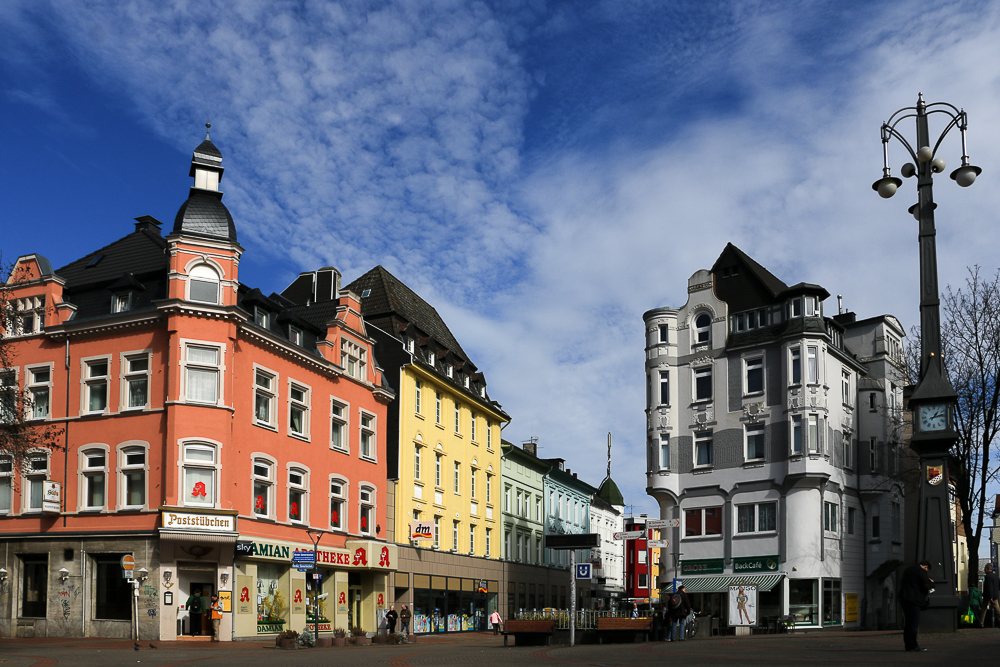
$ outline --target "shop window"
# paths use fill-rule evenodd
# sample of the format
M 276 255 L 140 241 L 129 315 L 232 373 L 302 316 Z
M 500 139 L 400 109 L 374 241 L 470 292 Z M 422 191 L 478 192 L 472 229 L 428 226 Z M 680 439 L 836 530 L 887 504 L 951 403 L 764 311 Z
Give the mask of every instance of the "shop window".
M 83 384 L 83 413 L 104 413 L 108 408 L 108 393 L 109 359 L 105 358 L 94 359 L 83 362 L 84 379 Z
M 82 487 L 81 510 L 104 510 L 106 500 L 105 495 L 107 471 L 107 451 L 103 449 L 90 449 L 81 452 L 81 467 Z
M 148 407 L 149 394 L 150 361 L 148 353 L 134 355 L 123 355 L 122 364 L 122 386 L 124 394 L 122 398 L 122 402 L 126 409 L 142 409 Z
M 362 411 L 360 414 L 360 457 L 369 460 L 375 460 L 376 456 L 375 444 L 376 442 L 376 420 L 375 415 Z
M 796 623 L 802 625 L 817 625 L 818 619 L 818 581 L 814 579 L 792 579 L 788 581 L 789 589 L 789 614 L 793 616 Z
M 375 488 L 362 486 L 359 491 L 359 500 L 360 504 L 359 519 L 359 525 L 360 533 L 364 535 L 370 535 L 373 531 L 373 523 L 375 519 Z
M 51 364 L 27 369 L 27 379 L 28 383 L 26 395 L 31 405 L 26 407 L 26 413 L 30 409 L 31 419 L 47 419 L 50 415 L 50 402 L 52 370 Z
M 205 303 L 214 304 L 219 304 L 219 290 L 220 280 L 219 275 L 213 268 L 206 264 L 201 264 L 189 270 L 189 300 Z
M 330 484 L 330 525 L 332 529 L 337 530 L 346 531 L 347 529 L 345 510 L 347 501 L 347 485 L 345 481 L 340 479 L 331 479 Z
M 841 606 L 841 581 L 832 579 L 823 579 L 823 619 L 824 625 L 838 625 L 842 623 Z
M 722 535 L 722 507 L 711 507 L 709 508 L 689 509 L 685 510 L 685 537 L 712 536 Z
M 184 457 L 182 491 L 183 505 L 211 507 L 215 505 L 215 495 L 217 471 L 215 447 L 207 444 L 188 444 L 183 447 Z
M 305 470 L 296 468 L 289 469 L 288 480 L 288 517 L 291 522 L 297 522 L 301 523 L 307 521 L 307 479 L 308 475 Z
M 129 447 L 120 452 L 120 478 L 122 493 L 120 504 L 125 508 L 133 509 L 144 508 L 146 501 L 146 449 L 142 447 Z
M 276 399 L 277 375 L 257 367 L 255 374 L 255 406 L 254 413 L 255 423 L 259 425 L 272 428 L 276 428 L 274 407 Z
M 13 459 L 9 456 L 2 456 L 0 459 L 0 514 L 9 514 L 12 510 L 13 467 Z
M 270 519 L 273 506 L 274 466 L 272 462 L 264 459 L 254 459 L 252 473 L 253 481 L 253 510 L 255 515 Z
M 348 421 L 347 423 L 348 406 L 331 398 L 331 441 L 330 448 L 346 452 L 348 451 L 347 431 Z
M 305 386 L 289 381 L 289 433 L 294 436 L 304 438 L 309 438 L 310 389 Z
M 93 555 L 96 579 L 95 602 L 95 619 L 102 620 L 120 620 L 129 621 L 132 617 L 132 609 L 133 587 L 130 581 L 122 578 L 121 559 L 126 554 L 122 553 L 113 554 L 105 553 Z
M 48 558 L 46 554 L 26 554 L 20 556 L 22 573 L 21 591 L 22 603 L 21 616 L 32 618 L 45 618 L 47 609 Z

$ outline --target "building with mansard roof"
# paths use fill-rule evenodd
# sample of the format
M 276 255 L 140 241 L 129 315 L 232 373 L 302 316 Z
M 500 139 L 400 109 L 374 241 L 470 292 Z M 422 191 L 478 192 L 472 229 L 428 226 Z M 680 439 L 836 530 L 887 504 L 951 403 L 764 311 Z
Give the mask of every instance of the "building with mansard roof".
M 222 617 L 221 639 L 266 637 L 317 620 L 321 630 L 358 626 L 372 632 L 389 600 L 388 575 L 397 565 L 397 546 L 388 540 L 386 420 L 394 394 L 377 363 L 358 295 L 341 289 L 336 269 L 319 269 L 278 295 L 246 286 L 238 279 L 242 254 L 235 221 L 221 198 L 222 154 L 208 137 L 193 152 L 189 174 L 195 180 L 166 237 L 153 216 L 138 217 L 132 232 L 56 270 L 40 253 L 20 256 L 7 286 L 13 307 L 0 326 L 15 365 L 0 369 L 0 392 L 22 391 L 31 399 L 26 418 L 30 427 L 59 427 L 64 449 L 31 451 L 23 471 L 0 455 L 0 635 L 45 637 L 130 637 L 136 613 L 140 639 L 178 639 L 205 634 L 208 627 L 196 601 L 218 591 L 231 611 Z M 292 563 L 315 548 L 309 534 L 319 539 L 314 581 Z M 308 602 L 318 592 L 328 593 L 314 620 Z M 135 562 L 128 574 L 140 583 L 137 599 L 122 564 Z
M 895 573 L 903 557 L 903 489 L 899 477 L 902 442 L 903 328 L 892 315 L 883 315 L 860 320 L 851 312 L 830 312 L 827 290 L 807 282 L 789 286 L 730 243 L 710 270 L 698 270 L 688 281 L 688 302 L 679 308 L 656 308 L 645 313 L 646 343 L 647 492 L 658 501 L 661 519 L 680 519 L 680 527 L 665 531 L 671 546 L 663 550 L 661 588 L 679 576 L 703 613 L 727 617 L 729 585 L 750 582 L 758 587 L 758 617 L 793 616 L 798 627 L 845 628 L 896 623 Z

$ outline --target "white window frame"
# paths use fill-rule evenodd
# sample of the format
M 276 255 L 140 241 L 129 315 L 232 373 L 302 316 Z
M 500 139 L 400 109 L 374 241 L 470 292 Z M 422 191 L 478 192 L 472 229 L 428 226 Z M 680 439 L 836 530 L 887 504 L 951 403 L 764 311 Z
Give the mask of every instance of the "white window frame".
M 512 486 L 505 484 L 504 491 L 503 512 L 509 514 L 511 510 L 511 504 Z
M 756 354 L 743 357 L 743 392 L 744 396 L 757 396 L 766 394 L 766 372 L 764 358 L 764 354 Z M 750 385 L 750 374 L 752 370 L 757 370 L 760 374 L 760 389 L 752 391 Z
M 364 345 L 345 336 L 341 340 L 341 365 L 348 376 L 361 381 L 367 380 L 367 362 L 366 355 L 367 349 Z
M 778 530 L 778 504 L 777 500 L 762 500 L 762 501 L 747 503 L 740 503 L 735 505 L 736 509 L 733 516 L 734 523 L 733 528 L 733 535 L 763 535 L 776 534 Z M 772 505 L 774 509 L 774 528 L 765 530 L 761 529 L 761 515 L 763 506 Z M 740 530 L 740 508 L 752 508 L 753 529 L 749 530 Z
M 477 441 L 476 427 L 477 415 L 475 411 L 471 411 L 470 422 L 470 438 L 473 443 L 476 443 Z
M 0 507 L 0 516 L 5 516 L 13 513 L 14 466 L 13 459 L 10 455 L 0 455 L 0 500 L 5 501 Z
M 31 514 L 42 513 L 42 500 L 37 507 L 31 507 L 31 497 L 35 484 L 41 484 L 39 498 L 44 498 L 44 482 L 50 478 L 51 462 L 51 452 L 47 450 L 36 449 L 29 452 L 27 458 L 27 470 L 23 477 L 21 492 L 21 514 Z M 44 462 L 44 467 L 36 467 L 36 462 Z
M 806 443 L 807 449 L 809 454 L 822 454 L 821 440 L 820 436 L 823 426 L 823 422 L 818 414 L 808 414 L 806 421 L 807 426 Z
M 744 431 L 745 450 L 744 453 L 746 461 L 762 461 L 766 459 L 766 426 L 762 423 L 746 424 Z M 764 455 L 752 457 L 750 455 L 749 444 L 752 430 L 755 434 L 759 433 L 763 439 L 763 443 Z
M 259 306 L 254 306 L 254 323 L 259 326 L 265 329 L 269 329 L 269 312 Z
M 453 545 L 452 549 L 457 552 L 459 549 L 459 534 L 460 520 L 453 520 L 453 529 L 452 533 L 453 541 Z
M 279 373 L 256 363 L 253 365 L 254 377 L 253 424 L 277 432 L 277 406 L 279 395 Z M 264 402 L 267 406 L 267 420 L 261 420 L 258 410 L 258 402 Z M 260 385 L 261 376 L 267 380 L 267 386 Z
M 130 311 L 132 308 L 132 302 L 133 292 L 129 291 L 125 291 L 117 293 L 112 296 L 112 313 L 121 313 Z
M 491 536 L 492 530 L 490 527 L 486 527 L 485 530 L 484 557 L 489 558 L 491 557 Z
M 461 465 L 459 461 L 454 461 L 453 482 L 454 489 L 453 490 L 455 495 L 461 495 L 461 481 L 460 477 Z
M 669 389 L 670 384 L 669 377 L 669 370 L 659 370 L 659 396 L 658 405 L 665 406 L 670 406 Z
M 348 510 L 350 494 L 349 489 L 349 482 L 346 478 L 335 475 L 330 475 L 329 483 L 328 522 L 332 530 L 345 532 L 349 532 Z M 338 523 L 334 524 L 332 518 L 333 503 L 336 501 L 340 503 L 338 513 Z M 339 491 L 334 487 L 339 486 Z
M 134 410 L 147 410 L 150 406 L 150 396 L 152 369 L 152 349 L 124 352 L 120 354 L 119 364 L 120 404 L 122 412 Z M 145 402 L 141 405 L 131 405 L 131 389 L 132 383 L 140 383 L 145 382 Z M 144 360 L 146 363 L 146 370 L 132 370 L 132 364 Z
M 843 448 L 842 451 L 844 468 L 849 469 L 853 469 L 855 464 L 853 453 L 853 448 L 852 433 L 842 433 L 841 440 Z
M 359 457 L 364 460 L 373 462 L 377 460 L 378 449 L 377 430 L 377 415 L 360 408 L 359 413 Z M 368 447 L 369 451 L 365 453 L 365 442 L 368 442 Z
M 799 414 L 791 415 L 789 420 L 790 436 L 789 445 L 790 443 L 790 455 L 799 456 L 803 454 L 806 447 L 803 420 L 803 415 Z M 796 434 L 798 437 L 798 442 L 796 446 Z
M 844 406 L 849 407 L 853 407 L 853 397 L 851 393 L 851 375 L 850 371 L 843 367 L 841 376 L 842 384 L 842 401 Z
M 414 410 L 416 415 L 421 415 L 421 411 L 422 407 L 421 403 L 422 401 L 422 382 L 419 380 L 415 380 L 414 406 Z
M 705 366 L 700 366 L 692 369 L 692 392 L 693 402 L 712 402 L 714 395 L 714 377 L 712 364 Z M 700 397 L 698 390 L 698 380 L 707 376 L 709 391 L 707 397 Z
M 807 384 L 820 384 L 819 350 L 819 346 L 807 346 L 806 351 L 806 360 Z
M 796 345 L 788 348 L 788 360 L 789 366 L 788 381 L 790 385 L 797 386 L 802 384 L 802 350 L 800 346 Z
M 337 398 L 331 396 L 330 409 L 330 449 L 336 451 L 348 454 L 350 453 L 349 435 L 350 429 L 350 421 L 349 419 L 351 408 L 350 404 Z M 339 439 L 333 436 L 339 432 Z M 335 444 L 338 439 L 340 443 L 340 447 Z
M 422 445 L 416 444 L 414 448 L 414 479 L 419 482 L 422 478 Z
M 286 388 L 287 394 L 287 435 L 305 441 L 311 441 L 311 387 L 289 377 Z M 302 412 L 302 431 L 298 432 L 293 429 L 293 422 L 292 415 L 295 410 Z M 301 400 L 294 397 L 297 392 L 301 394 Z
M 371 523 L 377 523 L 377 491 L 375 485 L 369 482 L 359 482 L 358 517 L 358 533 L 361 535 L 375 535 L 375 528 Z M 362 525 L 362 519 L 365 515 L 366 507 L 370 513 L 367 522 L 367 526 Z
M 695 314 L 693 318 L 691 327 L 695 334 L 692 346 L 711 345 L 711 333 L 713 318 L 711 314 L 705 311 L 702 311 Z M 708 325 L 699 325 L 698 322 L 702 317 L 708 317 Z
M 133 440 L 121 443 L 116 447 L 117 459 L 117 468 L 116 473 L 117 483 L 116 510 L 140 510 L 148 508 L 149 498 L 149 444 L 144 441 Z M 142 482 L 143 504 L 129 504 L 128 495 L 129 476 L 138 473 L 142 473 Z M 130 456 L 142 452 L 142 464 L 129 461 Z
M 222 442 L 201 438 L 188 438 L 178 441 L 179 449 L 177 463 L 179 469 L 178 482 L 178 490 L 179 504 L 186 507 L 218 508 L 220 495 L 219 484 L 221 477 L 221 464 Z M 204 502 L 192 502 L 186 493 L 188 470 L 193 471 L 207 471 L 211 473 L 212 488 L 210 496 L 206 495 Z M 212 462 L 193 459 L 188 459 L 188 448 L 197 451 L 212 451 Z
M 275 520 L 276 502 L 276 479 L 277 461 L 272 457 L 261 452 L 254 452 L 251 458 L 251 476 L 252 480 L 251 491 L 251 517 Z M 257 484 L 265 486 L 264 513 L 257 512 Z M 266 469 L 266 473 L 262 474 L 258 472 L 258 466 Z
M 186 290 L 187 294 L 186 300 L 201 303 L 216 305 L 221 305 L 222 281 L 222 269 L 216 265 L 204 262 L 188 267 L 187 272 Z M 192 287 L 195 282 L 206 285 L 215 284 L 215 296 L 214 300 L 195 299 L 192 295 Z
M 488 450 L 492 451 L 492 425 L 491 421 L 487 418 L 486 425 L 487 429 L 486 440 L 486 446 Z
M 110 449 L 108 445 L 99 443 L 90 443 L 80 447 L 78 451 L 78 506 L 80 512 L 101 512 L 106 510 L 108 506 L 108 498 L 110 493 L 109 466 Z M 87 501 L 93 480 L 100 478 L 103 498 L 101 503 L 92 505 Z M 92 456 L 100 456 L 103 463 L 97 466 L 91 466 L 90 460 Z
M 440 549 L 440 516 L 435 515 L 433 518 L 433 522 L 434 526 L 433 531 L 433 538 L 432 549 Z
M 51 419 L 53 391 L 54 362 L 42 364 L 34 364 L 25 367 L 26 396 L 30 397 L 31 403 L 31 414 L 29 419 L 26 413 L 26 420 L 47 420 Z M 39 414 L 38 409 L 40 402 L 36 396 L 43 393 L 46 397 L 44 402 L 45 410 L 43 414 Z M 36 373 L 41 371 L 47 372 L 48 380 L 43 382 L 36 380 Z
M 12 367 L 10 368 L 0 368 L 0 424 L 5 423 L 13 423 L 18 419 L 19 389 L 18 367 Z
M 442 424 L 442 395 L 440 391 L 436 391 L 436 418 L 435 422 L 438 426 Z
M 839 512 L 839 503 L 827 501 L 824 501 L 823 516 L 824 532 L 835 534 L 839 534 L 838 516 Z
M 470 498 L 474 500 L 476 499 L 476 476 L 477 470 L 475 466 L 470 466 Z
M 293 325 L 289 325 L 288 332 L 288 339 L 291 344 L 301 347 L 303 346 L 303 331 L 299 328 Z
M 286 505 L 286 514 L 288 522 L 293 525 L 309 525 L 310 491 L 310 480 L 311 472 L 309 468 L 299 462 L 291 462 L 286 465 L 286 480 L 287 484 Z M 299 519 L 293 519 L 291 511 L 292 492 L 300 494 Z M 292 474 L 301 476 L 301 482 L 293 482 Z
M 474 554 L 475 548 L 475 533 L 476 525 L 470 522 L 469 527 L 469 553 L 470 555 Z
M 441 453 L 435 452 L 435 487 L 438 489 L 443 490 L 443 472 L 442 468 L 443 456 Z
M 492 504 L 492 485 L 493 475 L 487 471 L 486 476 L 486 496 L 485 501 L 488 505 Z
M 85 357 L 80 359 L 81 369 L 81 398 L 80 415 L 111 414 L 111 395 L 110 390 L 112 366 L 111 360 L 112 356 L 108 354 Z M 91 398 L 93 389 L 103 386 L 105 406 L 102 410 L 90 410 Z M 101 364 L 106 364 L 106 372 L 102 375 L 91 375 L 91 369 Z
M 460 429 L 461 422 L 460 421 L 460 406 L 458 402 L 459 401 L 455 401 L 454 406 L 455 430 L 455 434 L 459 436 L 461 432 Z
M 181 339 L 181 377 L 182 385 L 181 392 L 182 402 L 198 405 L 210 405 L 221 406 L 225 405 L 225 384 L 223 380 L 226 370 L 226 353 L 227 347 L 225 343 L 187 339 Z M 202 371 L 214 371 L 216 375 L 216 402 L 195 400 L 188 397 L 189 372 L 193 370 Z M 189 361 L 189 357 L 191 348 L 213 349 L 217 351 L 218 364 L 214 365 Z
M 693 454 L 694 468 L 710 468 L 714 466 L 714 434 L 711 430 L 696 432 L 693 438 Z M 699 444 L 703 444 L 707 441 L 709 448 L 708 463 L 698 463 L 698 452 Z
M 693 507 L 686 507 L 682 508 L 681 519 L 684 535 L 684 539 L 719 539 L 724 533 L 724 527 L 721 523 L 724 521 L 722 505 L 711 505 L 713 506 Z M 706 535 L 706 510 L 711 510 L 713 509 L 719 510 L 720 516 L 720 532 L 717 534 Z M 699 512 L 700 520 L 700 533 L 693 535 L 687 535 L 687 511 Z

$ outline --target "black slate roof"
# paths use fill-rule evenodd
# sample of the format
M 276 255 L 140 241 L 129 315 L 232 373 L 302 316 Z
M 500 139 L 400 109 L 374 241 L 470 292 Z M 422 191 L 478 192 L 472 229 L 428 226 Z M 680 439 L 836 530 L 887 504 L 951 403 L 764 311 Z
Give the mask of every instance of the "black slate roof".
M 728 304 L 732 312 L 769 305 L 774 302 L 779 294 L 787 290 L 788 286 L 732 243 L 728 243 L 712 268 L 716 295 Z
M 385 325 L 395 317 L 410 323 L 431 336 L 440 344 L 465 361 L 471 361 L 441 317 L 434 308 L 383 267 L 378 265 L 351 283 L 346 288 L 360 297 L 363 317 L 396 336 L 396 331 Z M 363 296 L 365 290 L 370 290 L 369 296 Z
M 92 286 L 108 287 L 128 272 L 136 276 L 166 272 L 169 259 L 165 252 L 166 242 L 160 235 L 148 229 L 142 229 L 129 234 L 106 246 L 56 270 L 55 273 L 67 281 L 67 289 L 72 290 Z M 98 257 L 102 258 L 94 263 Z
M 199 153 L 219 158 L 221 160 L 223 156 L 219 150 L 210 139 L 206 138 L 198 147 L 194 149 L 194 153 Z
M 236 226 L 230 213 L 221 200 L 222 193 L 192 188 L 188 199 L 180 208 L 175 218 L 173 229 L 173 233 L 188 233 L 219 238 L 235 242 L 237 238 Z

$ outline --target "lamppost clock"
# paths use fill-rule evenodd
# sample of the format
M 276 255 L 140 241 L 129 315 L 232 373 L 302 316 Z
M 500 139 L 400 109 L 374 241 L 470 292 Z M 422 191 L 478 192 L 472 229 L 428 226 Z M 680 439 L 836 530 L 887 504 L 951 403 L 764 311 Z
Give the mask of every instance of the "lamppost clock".
M 943 403 L 937 403 L 933 404 L 927 404 L 920 406 L 920 411 L 919 420 L 920 430 L 924 432 L 933 432 L 946 430 L 948 425 L 947 412 L 948 414 L 947 405 Z

